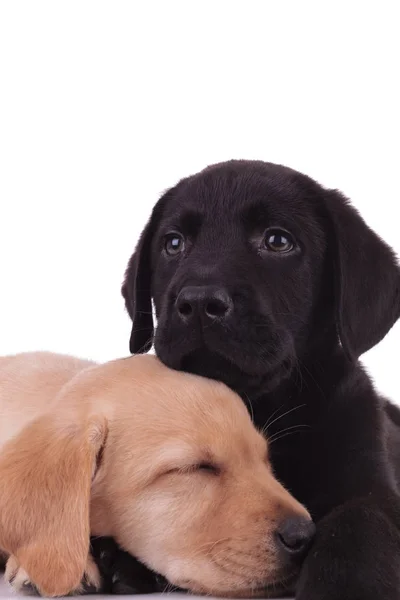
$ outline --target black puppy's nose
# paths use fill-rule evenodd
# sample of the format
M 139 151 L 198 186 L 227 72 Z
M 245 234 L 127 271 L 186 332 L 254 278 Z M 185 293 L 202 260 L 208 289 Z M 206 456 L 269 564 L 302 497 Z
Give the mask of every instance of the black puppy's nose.
M 187 286 L 181 290 L 176 300 L 175 305 L 180 318 L 187 323 L 196 316 L 205 317 L 210 320 L 223 319 L 227 317 L 233 310 L 233 302 L 230 296 L 224 289 L 206 286 Z
M 316 529 L 315 524 L 311 520 L 304 517 L 293 517 L 284 521 L 277 530 L 277 538 L 278 544 L 285 552 L 293 557 L 301 557 L 307 550 L 315 535 Z

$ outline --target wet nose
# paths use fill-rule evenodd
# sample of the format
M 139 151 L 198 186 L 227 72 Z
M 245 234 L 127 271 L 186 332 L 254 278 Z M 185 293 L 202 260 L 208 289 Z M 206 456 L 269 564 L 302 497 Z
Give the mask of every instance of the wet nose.
M 221 288 L 205 286 L 187 286 L 181 290 L 176 300 L 175 305 L 178 314 L 182 321 L 189 324 L 194 318 L 199 317 L 209 320 L 224 320 L 233 310 L 233 302 L 227 291 Z
M 315 535 L 316 529 L 315 524 L 311 520 L 304 517 L 293 517 L 287 519 L 281 523 L 276 532 L 278 545 L 286 554 L 294 558 L 299 558 L 304 555 L 311 543 Z

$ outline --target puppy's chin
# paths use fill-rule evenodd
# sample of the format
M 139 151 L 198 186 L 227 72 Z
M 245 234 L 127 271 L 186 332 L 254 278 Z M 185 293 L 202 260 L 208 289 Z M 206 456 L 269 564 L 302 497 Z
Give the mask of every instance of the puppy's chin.
M 187 592 L 194 594 L 209 596 L 230 598 L 235 599 L 266 598 L 286 598 L 294 595 L 296 584 L 298 577 L 298 571 L 289 576 L 275 582 L 264 585 L 248 587 L 238 588 L 222 592 L 217 589 L 208 589 L 192 581 L 183 581 L 180 586 L 175 588 L 178 591 Z
M 284 357 L 279 364 L 269 365 L 255 357 L 250 368 L 251 359 L 245 360 L 244 356 L 238 357 L 241 362 L 236 362 L 235 357 L 227 357 L 219 352 L 209 348 L 205 345 L 200 346 L 185 353 L 179 352 L 172 352 L 160 342 L 156 342 L 155 347 L 158 357 L 170 368 L 181 370 L 212 379 L 221 381 L 245 397 L 252 389 L 256 390 L 262 388 L 264 392 L 271 391 L 291 374 L 293 361 Z
M 182 356 L 180 360 L 180 368 L 185 371 L 204 376 L 214 379 L 237 384 L 250 377 L 257 377 L 257 374 L 253 373 L 251 375 L 245 372 L 241 366 L 221 354 L 203 346 Z

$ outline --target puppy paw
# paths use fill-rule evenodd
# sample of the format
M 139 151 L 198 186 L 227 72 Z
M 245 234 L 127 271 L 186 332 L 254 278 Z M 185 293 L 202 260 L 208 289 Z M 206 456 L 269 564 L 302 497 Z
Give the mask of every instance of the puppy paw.
M 72 592 L 72 594 L 93 593 L 97 592 L 100 590 L 102 582 L 101 576 L 98 568 L 92 556 L 89 555 L 86 567 L 83 578 L 80 584 L 77 589 Z
M 38 591 L 34 585 L 30 580 L 29 576 L 25 570 L 19 564 L 16 558 L 11 555 L 7 561 L 4 576 L 5 581 L 10 585 L 15 592 L 27 595 L 38 595 Z
M 12 588 L 15 592 L 26 595 L 41 595 L 34 582 L 32 582 L 29 575 L 23 567 L 18 562 L 14 556 L 10 556 L 7 562 L 4 576 L 6 581 Z M 89 555 L 83 578 L 81 582 L 76 588 L 69 591 L 68 595 L 76 595 L 84 593 L 94 593 L 99 591 L 101 586 L 101 578 L 100 573 L 92 557 Z M 66 595 L 63 591 L 59 593 L 56 592 L 49 595 L 53 596 Z

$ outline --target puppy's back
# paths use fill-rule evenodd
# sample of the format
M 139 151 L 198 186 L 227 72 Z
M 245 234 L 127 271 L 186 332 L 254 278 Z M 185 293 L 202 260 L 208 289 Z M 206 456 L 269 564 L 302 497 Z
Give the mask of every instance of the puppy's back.
M 79 359 L 75 357 L 47 352 L 28 352 L 12 356 L 0 357 L 0 449 L 11 438 L 33 419 L 43 413 L 64 385 L 79 372 L 95 364 L 91 361 Z

